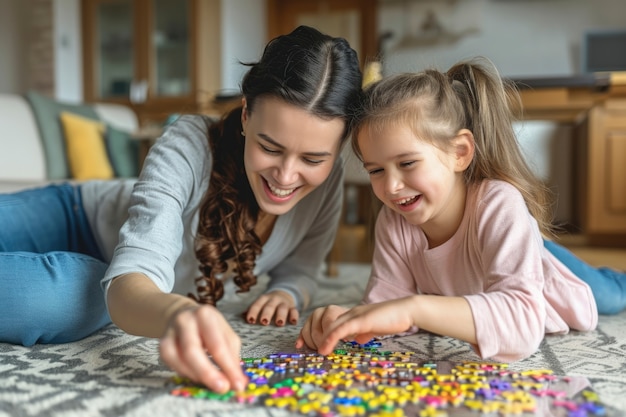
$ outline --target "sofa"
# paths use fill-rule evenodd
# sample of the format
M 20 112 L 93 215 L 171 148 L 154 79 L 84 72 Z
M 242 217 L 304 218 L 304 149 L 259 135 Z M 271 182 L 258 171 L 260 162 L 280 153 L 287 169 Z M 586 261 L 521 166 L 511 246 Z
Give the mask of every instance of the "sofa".
M 112 165 L 112 176 L 132 176 L 137 174 L 139 161 L 137 154 L 138 145 L 131 135 L 139 129 L 138 119 L 131 107 L 120 104 L 103 103 L 85 104 L 76 104 L 60 102 L 35 92 L 29 92 L 25 94 L 0 94 L 0 192 L 9 192 L 53 182 L 71 181 L 80 180 L 71 171 L 64 128 L 59 115 L 69 113 L 78 117 L 100 123 L 103 145 L 107 152 L 106 157 Z M 88 162 L 87 157 L 77 153 L 76 159 Z M 91 151 L 88 146 L 85 151 Z

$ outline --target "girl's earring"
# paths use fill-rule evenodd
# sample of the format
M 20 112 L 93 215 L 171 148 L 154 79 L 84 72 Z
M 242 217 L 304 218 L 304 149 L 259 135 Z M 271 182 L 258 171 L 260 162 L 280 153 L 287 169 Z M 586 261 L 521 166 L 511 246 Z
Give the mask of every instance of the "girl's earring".
M 245 131 L 244 132 L 242 129 L 241 134 L 244 138 L 246 135 L 245 136 Z

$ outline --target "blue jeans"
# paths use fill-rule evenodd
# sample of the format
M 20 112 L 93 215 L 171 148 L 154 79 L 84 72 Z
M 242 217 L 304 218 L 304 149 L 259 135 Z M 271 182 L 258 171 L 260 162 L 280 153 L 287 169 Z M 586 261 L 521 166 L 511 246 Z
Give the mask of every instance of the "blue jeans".
M 551 241 L 544 241 L 544 246 L 577 276 L 589 285 L 594 296 L 599 314 L 605 314 L 607 315 L 616 314 L 626 308 L 626 274 L 607 267 L 596 268 L 587 264 L 565 248 Z
M 28 346 L 38 343 L 63 343 L 81 339 L 110 323 L 100 282 L 108 266 L 103 260 L 92 233 L 83 209 L 80 188 L 69 184 L 62 184 L 7 194 L 0 194 L 0 341 Z

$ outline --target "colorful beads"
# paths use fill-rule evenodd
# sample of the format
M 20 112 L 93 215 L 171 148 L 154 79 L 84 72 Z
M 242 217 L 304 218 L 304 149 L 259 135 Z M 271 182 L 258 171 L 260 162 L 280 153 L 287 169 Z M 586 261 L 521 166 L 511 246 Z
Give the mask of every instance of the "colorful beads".
M 170 393 L 177 396 L 259 405 L 283 409 L 309 416 L 326 417 L 346 416 L 401 417 L 412 415 L 423 417 L 442 417 L 455 414 L 456 409 L 466 415 L 494 414 L 499 415 L 528 415 L 549 407 L 562 410 L 559 415 L 592 417 L 606 415 L 606 410 L 593 391 L 585 390 L 569 398 L 566 390 L 572 377 L 555 377 L 550 370 L 510 371 L 506 364 L 465 362 L 461 363 L 442 362 L 438 363 L 420 361 L 414 352 L 399 352 L 379 351 L 380 343 L 373 342 L 365 345 L 346 343 L 330 355 L 322 356 L 315 353 L 280 353 L 261 358 L 242 358 L 241 367 L 250 379 L 244 392 L 215 393 L 179 377 L 172 379 L 175 386 Z

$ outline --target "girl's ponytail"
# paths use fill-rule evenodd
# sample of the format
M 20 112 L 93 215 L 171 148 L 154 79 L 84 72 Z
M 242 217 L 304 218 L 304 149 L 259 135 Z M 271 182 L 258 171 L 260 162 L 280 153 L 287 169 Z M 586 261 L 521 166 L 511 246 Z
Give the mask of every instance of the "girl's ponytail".
M 511 109 L 512 105 L 519 106 L 520 102 L 519 95 L 513 83 L 500 77 L 495 67 L 488 61 L 475 60 L 459 63 L 446 72 L 458 97 L 462 101 L 465 111 L 467 127 L 473 132 L 475 143 L 475 159 L 465 173 L 468 183 L 478 182 L 485 179 L 498 179 L 510 183 L 520 191 L 530 212 L 537 221 L 540 229 L 545 236 L 551 236 L 553 231 L 551 203 L 552 197 L 550 189 L 533 173 L 523 155 L 513 128 L 514 115 Z
M 547 237 L 553 234 L 551 202 L 551 191 L 530 169 L 520 149 L 513 127 L 514 115 L 511 108 L 520 104 L 519 94 L 513 84 L 501 78 L 492 63 L 485 59 L 478 59 L 456 64 L 445 73 L 432 69 L 427 69 L 419 73 L 402 73 L 386 77 L 367 88 L 364 99 L 359 110 L 352 143 L 355 153 L 360 157 L 360 150 L 355 139 L 361 130 L 366 129 L 380 133 L 385 127 L 400 123 L 410 127 L 417 137 L 430 142 L 444 150 L 449 150 L 450 141 L 464 128 L 473 132 L 475 143 L 475 156 L 463 175 L 467 184 L 478 183 L 484 180 L 495 179 L 508 182 L 520 191 L 532 216 L 537 220 L 541 232 Z

